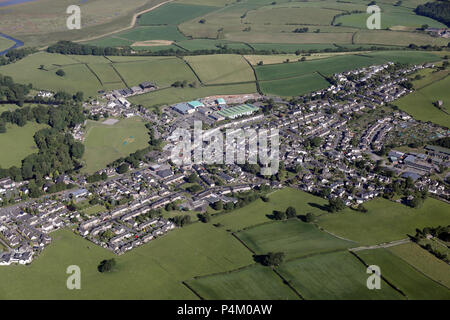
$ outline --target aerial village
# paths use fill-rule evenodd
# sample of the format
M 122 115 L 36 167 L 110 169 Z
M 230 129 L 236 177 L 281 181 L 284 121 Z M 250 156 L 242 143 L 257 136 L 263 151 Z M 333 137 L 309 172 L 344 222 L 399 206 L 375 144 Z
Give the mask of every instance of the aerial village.
M 266 188 L 273 189 L 289 186 L 329 199 L 341 199 L 346 206 L 361 207 L 365 202 L 377 197 L 392 197 L 399 179 L 413 190 L 406 200 L 406 206 L 420 193 L 450 201 L 450 192 L 447 182 L 432 178 L 450 166 L 450 149 L 427 144 L 423 147 L 424 152 L 402 151 L 391 146 L 403 146 L 411 143 L 410 136 L 420 134 L 424 142 L 449 136 L 449 131 L 434 124 L 418 122 L 404 112 L 387 107 L 391 102 L 411 92 L 403 85 L 409 75 L 431 65 L 399 66 L 387 63 L 333 75 L 333 83 L 328 88 L 286 101 L 281 98 L 254 94 L 209 97 L 162 107 L 158 116 L 142 106 L 133 106 L 126 98 L 156 89 L 158 85 L 150 81 L 133 88 L 100 93 L 102 97 L 85 103 L 84 107 L 99 118 L 140 117 L 153 124 L 157 138 L 172 142 L 157 150 L 150 151 L 137 167 L 122 174 L 114 167 L 105 168 L 96 173 L 95 181 L 84 175 L 48 177 L 49 183 L 57 181 L 74 187 L 44 198 L 23 201 L 19 195 L 28 193 L 27 182 L 15 182 L 9 178 L 0 179 L 0 198 L 12 199 L 9 205 L 0 209 L 0 242 L 7 250 L 0 253 L 0 265 L 29 264 L 52 242 L 51 233 L 61 228 L 70 228 L 82 237 L 119 255 L 160 237 L 183 224 L 181 220 L 169 215 L 171 211 L 203 214 L 218 203 L 229 209 L 237 207 L 241 195 Z M 173 131 L 179 127 L 193 130 L 194 121 L 202 121 L 210 129 L 279 129 L 280 143 L 280 170 L 276 176 L 262 176 L 254 167 L 236 164 L 218 165 L 195 164 L 176 166 L 171 160 L 171 153 L 177 141 L 170 141 Z M 112 204 L 108 210 L 89 215 L 73 209 L 72 204 L 84 201 L 91 203 L 106 202 Z M 80 125 L 71 132 L 76 140 L 84 140 L 85 126 Z M 241 151 L 250 157 L 251 150 L 243 144 Z M 393 199 L 401 203 L 405 199 Z

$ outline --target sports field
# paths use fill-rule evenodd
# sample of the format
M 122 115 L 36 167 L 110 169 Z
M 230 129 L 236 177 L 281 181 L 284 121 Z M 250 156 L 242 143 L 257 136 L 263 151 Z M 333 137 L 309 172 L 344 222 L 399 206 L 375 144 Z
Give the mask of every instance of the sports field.
M 2 267 L 0 294 L 0 299 L 169 299 L 198 299 L 181 281 L 197 276 L 237 269 L 253 263 L 250 253 L 235 239 L 225 231 L 215 228 L 211 225 L 197 223 L 171 232 L 162 237 L 121 256 L 116 256 L 109 251 L 89 242 L 67 230 L 61 230 L 51 234 L 55 241 L 29 266 L 20 266 Z M 82 269 L 81 290 L 68 290 L 66 286 L 67 275 L 66 268 L 70 265 L 77 265 Z M 102 274 L 97 271 L 97 267 L 101 260 L 113 257 L 117 260 L 117 270 L 108 274 Z
M 0 133 L 0 150 L 3 151 L 0 158 L 0 167 L 5 168 L 9 168 L 12 166 L 20 167 L 23 159 L 29 155 L 38 152 L 38 149 L 34 140 L 34 133 L 49 126 L 46 125 L 38 124 L 34 122 L 29 122 L 23 128 L 16 125 L 7 124 L 7 133 Z
M 272 269 L 258 265 L 254 265 L 238 270 L 215 275 L 197 278 L 186 282 L 195 292 L 203 298 L 209 300 L 221 299 L 228 300 L 295 300 L 300 299 L 282 280 Z
M 402 98 L 395 103 L 398 107 L 413 116 L 415 119 L 423 121 L 430 121 L 445 127 L 450 128 L 450 94 L 448 89 L 450 86 L 450 77 L 448 76 L 444 79 L 433 83 L 420 89 L 413 93 L 407 96 Z M 439 100 L 443 101 L 443 105 L 447 113 L 439 109 L 432 104 Z
M 120 158 L 128 155 L 140 149 L 145 148 L 148 144 L 149 138 L 147 130 L 143 121 L 133 118 L 129 118 L 121 121 L 113 125 L 106 125 L 98 122 L 88 121 L 86 130 L 85 145 L 85 153 L 83 157 L 85 164 L 84 171 L 88 173 L 93 173 L 103 168 L 108 164 Z
M 447 288 L 435 282 L 421 273 L 417 271 L 407 263 L 395 255 L 384 249 L 377 249 L 373 250 L 358 251 L 357 254 L 366 264 L 379 266 L 381 270 L 381 275 L 397 288 L 403 292 L 409 299 L 450 299 L 450 290 Z
M 415 209 L 381 198 L 367 202 L 364 206 L 368 209 L 368 213 L 360 213 L 346 208 L 343 213 L 322 215 L 318 219 L 319 226 L 339 236 L 356 241 L 362 244 L 377 244 L 406 238 L 410 235 L 414 235 L 417 228 L 421 229 L 425 227 L 434 227 L 448 224 L 448 205 L 441 201 L 429 198 L 425 201 L 422 207 Z
M 417 270 L 423 273 L 430 278 L 450 289 L 450 266 L 442 260 L 439 259 L 415 243 L 409 243 L 391 247 L 388 250 L 409 264 Z
M 366 283 L 368 277 L 365 266 L 347 251 L 332 253 L 320 254 L 287 262 L 279 268 L 281 275 L 290 282 L 295 289 L 307 300 L 323 299 L 327 300 L 340 299 L 370 300 L 373 299 L 403 299 L 402 295 L 396 291 L 383 281 L 380 290 L 368 290 Z
M 293 219 L 285 221 L 269 223 L 247 229 L 236 234 L 238 238 L 242 240 L 245 244 L 258 254 L 265 254 L 269 252 L 284 252 L 286 255 L 286 259 L 291 259 L 314 254 L 342 250 L 356 245 L 354 243 L 339 239 L 317 229 L 314 225 L 305 223 L 297 219 Z

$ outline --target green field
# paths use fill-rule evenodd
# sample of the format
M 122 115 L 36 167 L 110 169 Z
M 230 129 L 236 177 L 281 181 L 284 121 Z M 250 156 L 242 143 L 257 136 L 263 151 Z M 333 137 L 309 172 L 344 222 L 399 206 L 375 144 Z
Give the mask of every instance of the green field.
M 429 61 L 436 61 L 440 58 L 433 53 L 412 51 L 382 51 L 378 52 L 334 56 L 327 58 L 302 62 L 288 63 L 259 66 L 255 67 L 258 80 L 271 80 L 284 79 L 312 73 L 319 72 L 327 76 L 335 73 L 387 62 L 387 61 L 409 63 L 421 63 Z
M 412 266 L 417 270 L 425 274 L 425 275 L 450 289 L 450 266 L 442 260 L 439 259 L 427 251 L 416 244 L 412 243 L 409 243 L 401 245 L 395 246 L 388 248 L 388 250 Z
M 404 261 L 388 251 L 384 249 L 377 249 L 373 250 L 358 251 L 357 255 L 364 260 L 365 264 L 379 266 L 381 270 L 381 275 L 397 288 L 403 292 L 409 299 L 450 299 L 450 290 L 420 273 Z
M 368 213 L 360 213 L 346 208 L 342 213 L 322 215 L 318 219 L 318 224 L 325 229 L 339 236 L 356 241 L 362 244 L 377 244 L 406 238 L 410 235 L 414 235 L 416 228 L 433 227 L 448 224 L 448 204 L 441 201 L 430 198 L 426 200 L 421 208 L 415 209 L 381 198 L 367 202 L 364 206 L 368 209 Z
M 198 295 L 207 300 L 275 300 L 295 300 L 299 298 L 281 279 L 276 273 L 269 268 L 259 265 L 254 265 L 246 268 L 231 272 L 203 277 L 192 280 L 186 282 Z
M 316 73 L 311 73 L 313 74 L 308 74 L 297 77 L 285 79 L 268 81 L 260 81 L 259 83 L 262 93 L 269 94 L 281 96 L 290 96 L 301 95 L 326 88 L 330 85 L 322 76 Z
M 212 273 L 223 272 L 243 267 L 253 262 L 250 253 L 236 240 L 229 234 L 210 225 L 197 223 L 172 232 L 162 237 L 121 256 L 115 256 L 111 252 L 93 244 L 67 230 L 61 230 L 51 234 L 55 241 L 29 266 L 20 266 L 2 267 L 1 277 L 0 299 L 148 299 L 198 299 L 195 295 L 182 284 L 183 280 Z M 67 276 L 66 268 L 71 265 L 78 265 L 81 269 L 81 290 L 67 290 L 66 285 Z M 100 260 L 115 257 L 118 269 L 108 274 L 101 274 L 96 270 Z
M 309 255 L 346 249 L 355 245 L 355 243 L 339 239 L 317 229 L 314 225 L 301 222 L 296 219 L 279 222 L 269 223 L 247 229 L 236 234 L 238 238 L 242 240 L 245 244 L 258 254 L 265 254 L 269 252 L 284 252 L 287 259 L 291 259 Z
M 445 127 L 450 128 L 450 94 L 448 89 L 450 85 L 450 77 L 448 76 L 444 79 L 433 83 L 420 89 L 413 93 L 407 96 L 402 98 L 395 103 L 398 107 L 408 113 L 416 119 L 423 121 L 430 121 Z M 432 103 L 442 99 L 444 106 L 448 113 L 448 114 L 436 108 Z
M 99 0 L 79 1 L 75 3 L 69 0 L 40 0 L 11 6 L 0 7 L 0 14 L 2 17 L 2 32 L 15 37 L 25 42 L 26 45 L 41 47 L 59 40 L 69 40 L 84 39 L 109 33 L 125 27 L 129 27 L 132 20 L 132 16 L 137 12 L 152 7 L 157 4 L 163 2 L 163 0 L 128 0 L 125 2 L 122 0 Z M 67 17 L 66 11 L 69 6 L 74 4 L 79 5 L 82 13 L 82 30 L 68 30 L 66 23 Z
M 130 86 L 134 86 L 146 81 L 151 81 L 156 83 L 160 87 L 165 87 L 169 86 L 175 82 L 186 80 L 190 83 L 197 80 L 194 74 L 190 69 L 182 60 L 174 57 L 171 57 L 164 59 L 149 57 L 145 60 L 132 62 L 115 63 L 115 67 L 122 76 L 127 84 Z
M 381 19 L 381 29 L 385 29 L 393 27 L 413 27 L 412 30 L 420 27 L 425 24 L 435 28 L 445 28 L 445 25 L 437 21 L 427 17 L 416 15 L 411 8 L 407 8 L 398 6 L 394 6 L 386 4 L 380 4 L 382 18 Z M 361 29 L 366 28 L 366 22 L 370 15 L 367 13 L 355 13 L 350 15 L 346 15 L 339 17 L 335 20 L 335 24 L 340 23 L 344 26 L 354 27 Z
M 209 96 L 218 95 L 231 95 L 236 94 L 257 93 L 256 83 L 249 83 L 247 84 L 236 84 L 213 86 L 203 86 L 196 88 L 170 88 L 156 91 L 130 98 L 129 101 L 136 104 L 142 105 L 146 107 L 150 107 L 168 104 L 168 105 L 180 102 L 189 101 Z
M 38 149 L 34 140 L 34 133 L 49 126 L 46 125 L 38 124 L 34 122 L 29 122 L 23 128 L 16 125 L 7 124 L 7 133 L 0 133 L 0 149 L 8 152 L 2 152 L 0 159 L 0 167 L 7 168 L 14 166 L 20 167 L 23 159 L 33 153 L 37 153 Z
M 0 52 L 7 49 L 11 47 L 15 44 L 14 41 L 4 38 L 0 36 Z
M 149 138 L 147 130 L 144 123 L 140 120 L 132 118 L 123 120 L 113 125 L 107 125 L 89 120 L 86 128 L 85 145 L 85 153 L 83 157 L 85 164 L 84 171 L 88 173 L 93 173 L 103 168 L 108 164 L 122 157 L 127 156 L 132 153 L 147 146 Z
M 404 297 L 383 281 L 380 290 L 369 290 L 366 285 L 368 275 L 364 265 L 348 252 L 338 252 L 336 253 L 320 254 L 310 257 L 295 260 L 287 262 L 280 267 L 279 271 L 284 278 L 288 280 L 291 284 L 305 299 L 310 300 L 320 299 L 321 300 L 346 299 L 364 300 L 379 299 L 401 299 Z
M 284 188 L 284 189 L 276 191 L 269 195 L 270 202 L 263 202 L 262 200 L 258 200 L 250 204 L 243 208 L 238 209 L 226 214 L 213 217 L 213 223 L 219 223 L 225 228 L 233 231 L 237 231 L 270 221 L 270 219 L 266 216 L 272 214 L 273 210 L 281 210 L 285 211 L 290 205 L 296 209 L 298 215 L 304 215 L 309 212 L 318 215 L 325 213 L 319 208 L 327 203 L 324 199 L 317 197 L 305 192 L 291 188 Z
M 191 56 L 184 58 L 194 70 L 203 83 L 208 84 L 216 84 L 237 83 L 255 81 L 254 73 L 251 67 L 241 55 L 210 55 L 206 56 Z

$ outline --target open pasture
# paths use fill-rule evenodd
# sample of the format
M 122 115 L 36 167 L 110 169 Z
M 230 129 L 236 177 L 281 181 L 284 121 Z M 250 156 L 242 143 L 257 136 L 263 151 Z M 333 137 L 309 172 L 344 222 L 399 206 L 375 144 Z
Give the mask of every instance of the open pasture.
M 280 274 L 290 282 L 293 287 L 307 300 L 342 300 L 346 299 L 355 300 L 370 300 L 381 299 L 385 300 L 398 299 L 403 299 L 403 296 L 382 280 L 381 290 L 368 290 L 366 285 L 367 277 L 366 268 L 359 260 L 347 251 L 333 253 L 321 254 L 286 262 L 279 269 Z
M 29 122 L 23 128 L 16 125 L 7 124 L 7 133 L 0 133 L 0 148 L 2 151 L 0 158 L 0 167 L 5 168 L 9 168 L 13 166 L 21 167 L 22 160 L 32 153 L 37 153 L 38 149 L 34 140 L 34 133 L 49 126 L 46 125 L 38 124 L 34 122 Z M 2 110 L 2 106 L 0 104 L 0 111 Z
M 296 219 L 286 221 L 267 223 L 244 230 L 236 234 L 245 244 L 258 254 L 265 254 L 269 252 L 284 252 L 287 259 L 291 259 L 314 254 L 343 250 L 355 245 L 355 243 L 339 239 L 319 230 L 312 224 L 304 223 Z
M 275 80 L 269 81 L 260 81 L 259 83 L 262 93 L 269 94 L 281 96 L 293 96 L 307 94 L 307 93 L 323 89 L 330 85 L 325 79 L 325 78 L 317 73 L 314 73 L 286 79 Z
M 219 9 L 219 7 L 202 5 L 194 5 L 179 3 L 169 3 L 162 6 L 155 10 L 145 13 L 138 18 L 138 24 L 142 26 L 163 25 L 177 25 L 184 22 L 206 14 L 212 11 Z
M 183 60 L 173 57 L 162 59 L 150 57 L 141 61 L 117 63 L 113 64 L 117 70 L 122 76 L 126 83 L 130 86 L 134 86 L 145 81 L 154 81 L 158 86 L 163 87 L 169 86 L 175 82 L 187 80 L 188 82 L 192 82 L 196 80 L 194 73 L 190 69 Z M 132 60 L 133 56 L 129 58 Z
M 450 85 L 450 78 L 448 75 L 447 77 L 422 88 L 411 94 L 396 101 L 395 104 L 401 109 L 408 113 L 416 119 L 423 121 L 430 121 L 445 127 L 450 128 L 450 94 L 448 89 Z M 443 106 L 447 112 L 447 114 L 433 105 L 433 103 L 439 100 L 443 101 Z
M 244 84 L 234 84 L 207 86 L 203 86 L 196 88 L 168 88 L 129 98 L 129 101 L 133 103 L 142 105 L 146 107 L 152 107 L 166 104 L 170 105 L 180 102 L 189 101 L 205 97 L 216 95 L 231 95 L 236 94 L 257 93 L 256 83 L 248 83 Z
M 251 67 L 241 55 L 210 55 L 208 56 L 193 56 L 185 57 L 185 59 L 193 69 L 204 84 L 216 84 L 237 83 L 255 81 L 254 73 Z
M 297 300 L 299 298 L 282 280 L 276 273 L 269 268 L 259 265 L 253 265 L 239 270 L 197 278 L 187 281 L 187 285 L 203 298 L 209 300 L 241 300 Z
M 382 276 L 388 281 L 401 291 L 410 299 L 418 299 L 422 300 L 435 299 L 450 299 L 450 290 L 442 285 L 437 283 L 416 270 L 406 262 L 385 249 L 377 249 L 373 250 L 358 251 L 357 254 L 367 265 L 376 265 L 380 267 Z
M 127 156 L 132 153 L 147 146 L 149 138 L 147 131 L 143 122 L 137 119 L 130 118 L 121 121 L 113 125 L 107 125 L 92 121 L 88 121 L 86 130 L 85 147 L 85 153 L 83 159 L 85 163 L 84 171 L 91 174 L 103 168 L 111 162 L 121 157 Z
M 264 202 L 260 199 L 244 207 L 225 214 L 213 217 L 213 223 L 219 223 L 228 230 L 237 231 L 267 222 L 270 222 L 269 215 L 275 210 L 285 211 L 290 205 L 296 209 L 298 215 L 304 215 L 309 212 L 318 215 L 325 213 L 321 208 L 327 203 L 324 199 L 320 198 L 299 190 L 291 188 L 283 188 L 272 193 L 268 196 L 270 200 L 269 202 Z
M 1 299 L 129 299 L 198 299 L 189 289 L 182 284 L 183 280 L 212 273 L 223 272 L 243 267 L 252 263 L 251 255 L 240 243 L 229 234 L 210 225 L 196 223 L 171 232 L 164 236 L 119 257 L 67 230 L 60 230 L 51 234 L 54 241 L 30 266 L 14 266 L 2 267 L 0 294 Z M 80 266 L 82 273 L 82 290 L 67 290 L 66 283 L 67 278 L 66 267 L 74 264 Z M 101 260 L 113 257 L 118 261 L 116 270 L 108 274 L 102 274 L 97 271 L 97 267 Z
M 364 206 L 368 209 L 368 213 L 362 213 L 346 209 L 341 213 L 321 215 L 318 219 L 318 225 L 323 228 L 337 235 L 348 239 L 353 240 L 365 245 L 372 245 L 406 238 L 410 235 L 414 235 L 417 228 L 421 229 L 425 227 L 434 227 L 448 224 L 448 205 L 441 201 L 430 198 L 426 200 L 421 208 L 415 209 L 381 198 L 367 202 Z
M 432 279 L 450 289 L 450 266 L 442 260 L 437 258 L 426 250 L 414 243 L 408 243 L 388 248 L 388 250 L 409 264 L 417 270 Z

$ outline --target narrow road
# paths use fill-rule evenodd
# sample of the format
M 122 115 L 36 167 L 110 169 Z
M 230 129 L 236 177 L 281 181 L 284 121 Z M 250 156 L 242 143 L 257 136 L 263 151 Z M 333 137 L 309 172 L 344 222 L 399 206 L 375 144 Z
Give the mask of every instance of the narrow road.
M 398 240 L 386 243 L 384 243 L 376 245 L 369 246 L 365 246 L 354 248 L 350 248 L 349 251 L 356 252 L 364 250 L 370 250 L 382 248 L 386 248 L 399 245 L 404 244 L 411 242 L 412 241 L 408 238 L 406 239 Z
M 75 42 L 81 42 L 94 40 L 107 36 L 131 29 L 135 26 L 138 17 L 143 14 L 154 10 L 165 4 L 166 4 L 171 2 L 175 0 L 168 0 L 163 2 L 148 9 L 139 12 L 133 15 L 132 21 L 131 22 L 129 26 L 110 32 L 100 35 L 78 40 L 73 41 Z

